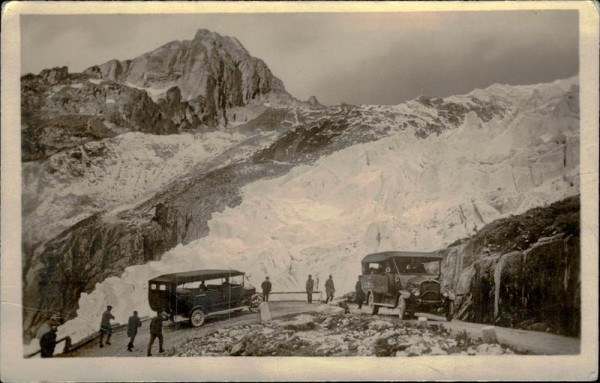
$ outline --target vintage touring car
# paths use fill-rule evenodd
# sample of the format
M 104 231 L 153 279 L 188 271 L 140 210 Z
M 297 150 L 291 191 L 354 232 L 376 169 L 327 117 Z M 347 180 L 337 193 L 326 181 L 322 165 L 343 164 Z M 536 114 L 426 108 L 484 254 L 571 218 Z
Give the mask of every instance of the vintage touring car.
M 149 280 L 148 293 L 149 304 L 152 310 L 159 312 L 165 310 L 173 321 L 189 320 L 190 324 L 195 327 L 202 326 L 207 316 L 218 315 L 242 310 L 246 308 L 253 312 L 257 312 L 260 304 L 263 300 L 262 295 L 256 293 L 256 288 L 244 286 L 245 273 L 235 270 L 223 270 L 211 269 L 165 274 Z
M 398 308 L 400 318 L 410 318 L 417 312 L 430 312 L 443 314 L 449 322 L 453 317 L 455 295 L 451 290 L 440 290 L 440 267 L 442 256 L 435 253 L 390 251 L 371 254 L 364 257 L 362 261 L 362 273 L 360 277 L 361 285 L 367 297 L 367 301 L 372 313 L 377 314 L 380 307 Z

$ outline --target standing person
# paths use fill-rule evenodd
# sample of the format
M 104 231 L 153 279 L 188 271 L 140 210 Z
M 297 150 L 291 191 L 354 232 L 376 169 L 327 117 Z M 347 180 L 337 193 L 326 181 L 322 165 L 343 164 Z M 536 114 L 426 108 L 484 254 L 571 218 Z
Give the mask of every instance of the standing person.
M 113 315 L 111 314 L 112 306 L 108 305 L 106 311 L 102 314 L 102 318 L 100 328 L 100 343 L 99 347 L 104 347 L 103 342 L 103 338 L 105 334 L 107 335 L 106 344 L 111 346 L 110 340 L 112 333 L 112 326 L 110 323 L 110 319 L 115 319 Z
M 309 274 L 308 279 L 306 282 L 306 288 L 308 303 L 312 303 L 312 294 L 314 286 L 314 280 L 312 279 L 312 275 L 310 275 Z
M 52 325 L 50 330 L 43 335 L 40 340 L 41 356 L 43 358 L 47 358 L 52 357 L 55 349 L 57 334 L 57 326 Z
M 327 295 L 326 302 L 326 303 L 333 300 L 335 290 L 334 285 L 332 278 L 332 275 L 329 275 L 329 278 L 325 283 L 326 297 Z
M 365 299 L 365 294 L 362 288 L 362 285 L 360 279 L 360 275 L 359 278 L 355 286 L 356 298 L 357 303 L 358 305 L 358 309 L 361 309 L 363 303 Z
M 268 302 L 269 293 L 270 293 L 272 286 L 271 281 L 270 283 L 269 278 L 270 277 L 266 276 L 265 281 L 263 281 L 261 285 L 263 297 L 264 297 L 265 302 Z
M 130 343 L 129 341 L 127 348 L 131 353 L 134 345 L 134 341 L 137 334 L 137 329 L 142 326 L 141 325 L 141 321 L 139 317 L 138 318 L 138 313 L 137 311 L 133 311 L 133 316 L 129 317 L 127 334 L 130 339 Z
M 166 318 L 166 314 L 164 311 L 161 313 L 157 312 L 158 315 L 151 320 L 150 327 L 150 333 L 151 335 L 147 351 L 147 356 L 152 356 L 151 351 L 154 341 L 157 337 L 159 340 L 159 354 L 165 351 L 163 347 L 163 340 L 164 342 L 162 331 L 163 322 Z

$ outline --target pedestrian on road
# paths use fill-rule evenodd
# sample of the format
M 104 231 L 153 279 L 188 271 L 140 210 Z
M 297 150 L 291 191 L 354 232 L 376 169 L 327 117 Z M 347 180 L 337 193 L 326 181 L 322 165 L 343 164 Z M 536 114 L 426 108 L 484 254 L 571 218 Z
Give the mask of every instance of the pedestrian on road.
M 131 353 L 134 346 L 134 341 L 137 334 L 137 329 L 142 325 L 137 311 L 133 311 L 133 316 L 129 317 L 128 324 L 127 336 L 130 337 L 130 343 L 129 341 L 127 348 Z
M 265 281 L 263 281 L 261 285 L 263 297 L 264 297 L 265 302 L 268 302 L 269 294 L 271 290 L 272 286 L 271 281 L 270 283 L 269 278 L 270 277 L 266 276 Z
M 362 309 L 362 305 L 365 300 L 365 294 L 362 288 L 362 285 L 360 279 L 360 275 L 359 278 L 355 286 L 356 297 L 356 301 L 358 305 L 358 309 Z
M 335 290 L 334 285 L 334 283 L 332 279 L 332 275 L 329 275 L 329 279 L 325 282 L 326 298 L 326 303 L 333 300 Z
M 159 353 L 163 353 L 165 351 L 163 347 L 163 340 L 164 342 L 162 330 L 163 322 L 167 318 L 167 314 L 163 311 L 162 313 L 157 312 L 158 315 L 151 320 L 150 327 L 150 333 L 151 335 L 147 351 L 147 356 L 152 356 L 151 351 L 154 341 L 157 337 L 159 340 Z
M 103 339 L 104 335 L 107 335 L 106 344 L 111 346 L 110 340 L 112 333 L 112 326 L 110 323 L 110 319 L 115 319 L 113 315 L 111 314 L 112 306 L 108 305 L 106 311 L 102 314 L 102 318 L 100 328 L 100 348 L 104 347 L 103 343 Z
M 314 286 L 314 279 L 313 281 L 311 274 L 310 276 L 309 274 L 308 279 L 306 282 L 306 287 L 307 297 L 308 303 L 312 303 L 312 294 Z
M 40 340 L 41 356 L 43 358 L 47 358 L 52 357 L 55 349 L 57 334 L 57 326 L 51 326 L 51 329 L 42 336 Z

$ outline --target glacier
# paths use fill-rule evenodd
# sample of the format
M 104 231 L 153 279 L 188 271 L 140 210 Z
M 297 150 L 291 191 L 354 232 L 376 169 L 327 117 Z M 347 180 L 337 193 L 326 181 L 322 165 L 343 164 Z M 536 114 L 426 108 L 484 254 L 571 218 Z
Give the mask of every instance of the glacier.
M 117 321 L 123 322 L 135 309 L 142 315 L 153 315 L 147 303 L 147 280 L 163 273 L 206 268 L 230 268 L 246 271 L 249 284 L 258 286 L 267 274 L 271 277 L 274 291 L 302 291 L 307 274 L 311 274 L 323 283 L 329 274 L 333 275 L 338 295 L 351 291 L 359 273 L 361 257 L 371 252 L 389 250 L 437 250 L 457 240 L 471 235 L 487 223 L 568 197 L 579 193 L 579 133 L 578 76 L 552 83 L 522 86 L 496 85 L 470 93 L 481 99 L 516 100 L 516 107 L 503 117 L 485 121 L 470 111 L 460 126 L 425 138 L 416 137 L 413 130 L 394 131 L 387 137 L 372 142 L 357 144 L 319 158 L 314 164 L 297 166 L 281 177 L 257 181 L 242 188 L 242 204 L 211 216 L 209 235 L 167 251 L 161 260 L 127 268 L 120 277 L 111 277 L 96 285 L 95 291 L 80 296 L 77 317 L 59 327 L 59 337 L 68 335 L 77 341 L 97 331 L 104 305 L 111 304 Z M 391 111 L 397 114 L 414 109 L 413 101 L 397 106 L 369 106 L 372 110 Z M 447 98 L 462 103 L 468 95 Z

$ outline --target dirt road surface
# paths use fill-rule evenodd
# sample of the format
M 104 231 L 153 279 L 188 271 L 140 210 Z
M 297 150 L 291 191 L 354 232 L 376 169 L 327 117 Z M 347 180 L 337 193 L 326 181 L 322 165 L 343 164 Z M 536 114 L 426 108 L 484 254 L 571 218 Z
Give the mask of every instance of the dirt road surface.
M 494 327 L 500 344 L 509 346 L 521 352 L 544 355 L 571 355 L 578 354 L 580 349 L 580 339 L 561 336 L 548 333 L 498 327 Z M 144 321 L 135 340 L 134 351 L 128 352 L 127 347 L 129 339 L 126 335 L 126 330 L 120 330 L 114 333 L 111 339 L 111 344 L 99 349 L 99 341 L 95 340 L 84 346 L 63 356 L 68 357 L 146 357 L 147 348 L 150 336 L 149 331 L 149 321 Z M 168 349 L 188 339 L 210 333 L 220 328 L 260 323 L 259 314 L 245 311 L 218 317 L 208 318 L 205 324 L 199 328 L 193 328 L 186 324 L 181 324 L 177 327 L 165 326 L 163 331 L 164 337 L 164 348 Z M 417 314 L 427 318 L 429 322 L 441 324 L 450 329 L 457 331 L 467 331 L 471 337 L 481 337 L 482 330 L 486 325 L 455 320 L 448 322 L 442 317 L 429 314 Z M 303 302 L 270 302 L 269 307 L 273 318 L 315 310 L 321 303 L 308 304 Z M 400 322 L 396 310 L 380 309 L 379 318 Z M 359 311 L 356 305 L 351 305 L 351 312 L 360 312 L 368 315 L 368 308 L 364 307 Z M 158 339 L 153 344 L 152 352 L 154 356 L 160 355 L 158 351 Z

